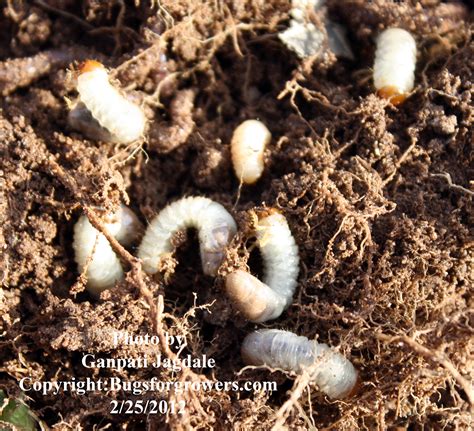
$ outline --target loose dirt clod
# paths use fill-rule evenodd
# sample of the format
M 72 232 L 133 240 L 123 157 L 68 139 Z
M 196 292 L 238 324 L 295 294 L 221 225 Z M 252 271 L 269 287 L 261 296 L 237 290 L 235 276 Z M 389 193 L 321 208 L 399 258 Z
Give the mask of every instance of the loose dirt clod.
M 4 61 L 0 63 L 0 94 L 5 97 L 20 88 L 26 87 L 34 82 L 50 73 L 56 69 L 67 67 L 75 61 L 82 61 L 91 56 L 91 52 L 79 46 L 76 47 L 62 48 L 47 50 L 41 52 L 31 57 L 11 59 Z

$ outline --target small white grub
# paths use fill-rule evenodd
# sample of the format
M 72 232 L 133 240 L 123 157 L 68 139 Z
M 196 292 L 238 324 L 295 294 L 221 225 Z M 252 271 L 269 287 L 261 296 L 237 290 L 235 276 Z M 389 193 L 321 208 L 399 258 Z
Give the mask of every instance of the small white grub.
M 228 211 L 220 204 L 204 197 L 185 197 L 165 207 L 151 222 L 146 231 L 138 250 L 138 257 L 142 260 L 144 270 L 151 275 L 159 271 L 161 259 L 173 252 L 172 237 L 176 232 L 189 228 L 196 228 L 198 232 L 203 273 L 215 276 L 225 256 L 226 248 L 237 229 L 235 221 Z
M 398 28 L 389 28 L 381 33 L 377 39 L 377 46 L 375 54 L 373 78 L 375 87 L 379 96 L 390 100 L 393 105 L 399 105 L 405 100 L 408 94 L 414 87 L 414 75 L 416 64 L 416 58 L 417 54 L 416 43 L 411 34 L 405 30 Z
M 276 212 L 272 212 L 271 214 L 260 219 L 256 229 L 257 243 L 263 259 L 264 271 L 263 283 L 251 274 L 238 270 L 227 275 L 225 282 L 227 295 L 232 299 L 236 308 L 248 319 L 253 322 L 262 322 L 277 318 L 291 304 L 294 292 L 296 288 L 299 269 L 299 257 L 298 248 L 284 216 Z
M 351 395 L 356 391 L 358 380 L 358 373 L 350 361 L 327 345 L 287 331 L 272 329 L 266 329 L 252 332 L 244 339 L 241 349 L 242 358 L 246 364 L 259 366 L 266 365 L 272 368 L 278 368 L 300 374 L 306 370 L 310 373 L 311 381 L 317 384 L 320 390 L 325 393 L 332 399 L 341 399 Z
M 75 252 L 75 259 L 78 266 L 78 270 L 81 274 L 87 267 L 86 275 L 87 279 L 87 288 L 92 295 L 97 296 L 104 290 L 113 287 L 115 283 L 123 278 L 123 269 L 119 259 L 111 247 L 106 237 L 94 228 L 89 221 L 87 217 L 84 215 L 79 218 L 74 227 L 74 235 L 73 248 Z M 116 213 L 108 216 L 104 226 L 110 234 L 114 236 L 122 245 L 129 246 L 137 238 L 141 231 L 141 224 L 134 213 L 126 207 L 122 205 Z
M 259 179 L 263 172 L 264 168 L 264 151 L 271 139 L 271 134 L 267 127 L 261 122 L 257 120 L 246 120 L 235 129 L 231 142 L 231 152 L 233 165 L 236 176 L 242 182 L 246 184 L 253 184 Z
M 87 60 L 80 68 L 77 80 L 77 88 L 80 100 L 100 126 L 110 133 L 110 141 L 120 143 L 130 143 L 137 140 L 143 136 L 146 124 L 146 118 L 141 108 L 128 100 L 110 83 L 107 71 L 101 63 L 93 60 Z M 78 118 L 84 120 L 78 113 L 73 118 L 73 120 Z M 69 119 L 70 123 L 72 127 L 78 126 Z M 97 140 L 105 137 L 99 134 Z

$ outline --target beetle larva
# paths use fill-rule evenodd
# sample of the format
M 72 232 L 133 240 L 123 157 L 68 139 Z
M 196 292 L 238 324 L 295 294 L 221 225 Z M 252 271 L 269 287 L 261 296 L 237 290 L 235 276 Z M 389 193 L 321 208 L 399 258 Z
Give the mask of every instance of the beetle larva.
M 75 130 L 81 132 L 81 134 L 90 139 L 94 140 L 98 140 L 106 142 L 114 142 L 115 140 L 114 136 L 106 129 L 100 125 L 98 121 L 93 117 L 91 113 L 81 101 L 80 103 L 75 104 L 69 112 L 67 120 L 70 127 Z
M 317 384 L 320 390 L 328 395 L 331 399 L 349 397 L 355 390 L 358 382 L 358 373 L 350 361 L 343 356 L 326 345 L 288 331 L 272 329 L 266 329 L 252 332 L 244 339 L 241 349 L 242 358 L 247 365 L 266 365 L 273 368 L 278 368 L 297 373 L 301 373 L 310 366 L 310 379 Z
M 271 133 L 263 123 L 257 120 L 248 120 L 240 124 L 235 130 L 231 142 L 231 152 L 234 169 L 236 175 L 239 180 L 246 184 L 254 184 L 260 177 L 264 169 L 264 152 L 266 145 L 271 141 Z
M 74 227 L 74 237 L 73 246 L 75 253 L 75 258 L 80 274 L 87 268 L 86 274 L 87 278 L 87 288 L 94 296 L 98 296 L 101 291 L 113 287 L 115 283 L 123 278 L 123 270 L 119 259 L 111 247 L 105 236 L 99 232 L 92 226 L 87 217 L 84 215 L 79 218 Z M 108 217 L 105 226 L 108 232 L 114 236 L 122 245 L 127 246 L 131 244 L 138 236 L 141 229 L 141 225 L 136 216 L 131 210 L 122 205 L 118 211 Z
M 260 249 L 264 266 L 264 272 L 263 283 L 252 275 L 240 270 L 230 273 L 226 278 L 226 292 L 233 301 L 237 309 L 248 319 L 254 322 L 262 322 L 277 318 L 291 303 L 296 286 L 299 269 L 299 259 L 298 248 L 284 216 L 274 211 L 269 215 L 260 219 L 256 228 L 257 244 Z
M 81 65 L 79 71 L 79 75 L 77 79 L 77 90 L 80 96 L 80 100 L 90 112 L 93 118 L 105 129 L 109 132 L 113 142 L 124 143 L 129 143 L 138 139 L 143 136 L 146 123 L 145 115 L 139 107 L 128 100 L 110 83 L 106 69 L 101 63 L 93 60 L 88 60 Z
M 384 98 L 389 99 L 393 105 L 399 105 L 406 99 L 407 95 L 414 87 L 414 74 L 416 63 L 416 44 L 414 39 L 408 31 L 398 28 L 389 28 L 381 33 L 378 38 L 373 71 L 374 85 L 379 95 Z
M 196 228 L 198 233 L 203 271 L 206 275 L 215 275 L 224 258 L 227 245 L 236 232 L 237 227 L 233 218 L 225 208 L 220 204 L 204 197 L 185 197 L 165 207 L 151 222 L 146 231 L 138 250 L 138 257 L 142 260 L 144 270 L 151 274 L 158 272 L 161 259 L 168 254 L 173 252 L 172 237 L 178 231 L 189 228 Z

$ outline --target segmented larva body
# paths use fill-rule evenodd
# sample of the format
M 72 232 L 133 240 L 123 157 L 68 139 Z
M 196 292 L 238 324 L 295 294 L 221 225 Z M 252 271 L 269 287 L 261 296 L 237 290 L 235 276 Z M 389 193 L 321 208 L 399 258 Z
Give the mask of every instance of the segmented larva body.
M 80 100 L 90 112 L 95 120 L 105 129 L 109 132 L 113 141 L 120 143 L 129 143 L 138 139 L 143 136 L 146 123 L 145 115 L 139 107 L 128 100 L 114 87 L 110 83 L 106 69 L 101 63 L 92 60 L 88 60 L 81 66 L 77 80 L 77 90 L 80 96 Z
M 291 303 L 296 286 L 299 269 L 299 257 L 298 248 L 284 216 L 274 211 L 269 215 L 260 219 L 256 228 L 257 244 L 260 249 L 263 261 L 264 269 L 263 283 L 252 275 L 242 270 L 238 270 L 227 275 L 225 281 L 227 294 L 233 301 L 237 309 L 248 319 L 253 322 L 262 322 L 277 318 Z
M 108 130 L 101 126 L 97 120 L 93 117 L 91 113 L 82 102 L 79 102 L 74 105 L 68 114 L 68 123 L 71 128 L 80 132 L 86 137 L 92 140 L 98 140 L 106 142 L 115 142 L 115 138 Z
M 302 373 L 304 369 L 313 366 L 310 371 L 311 380 L 317 384 L 320 390 L 333 399 L 346 397 L 352 394 L 356 389 L 358 380 L 358 373 L 350 361 L 343 356 L 326 345 L 288 331 L 272 329 L 267 329 L 252 332 L 244 339 L 241 349 L 242 358 L 247 365 L 266 365 L 273 368 L 277 368 L 298 373 Z
M 389 28 L 381 33 L 378 38 L 374 64 L 374 85 L 377 90 L 378 94 L 382 97 L 390 100 L 392 104 L 397 105 L 403 102 L 414 86 L 414 75 L 416 63 L 416 42 L 408 31 L 398 28 Z
M 231 142 L 231 152 L 234 169 L 236 175 L 239 180 L 246 184 L 254 184 L 260 177 L 264 169 L 264 152 L 266 145 L 271 141 L 271 133 L 263 123 L 257 120 L 248 120 L 240 124 L 235 130 Z
M 138 250 L 138 257 L 142 260 L 144 269 L 147 273 L 154 274 L 159 270 L 161 259 L 173 252 L 172 237 L 176 232 L 189 228 L 196 228 L 198 231 L 201 259 L 203 271 L 206 275 L 216 275 L 225 255 L 227 245 L 236 232 L 237 228 L 235 221 L 228 211 L 220 204 L 204 197 L 185 197 L 165 207 L 151 222 L 146 231 Z
M 113 287 L 115 283 L 123 278 L 123 269 L 119 259 L 111 247 L 106 237 L 94 228 L 89 221 L 87 217 L 84 215 L 79 218 L 74 227 L 74 237 L 73 246 L 75 253 L 75 258 L 80 274 L 87 268 L 87 288 L 93 295 L 98 296 L 101 291 Z M 127 246 L 131 244 L 138 236 L 141 229 L 141 225 L 136 216 L 131 210 L 122 205 L 116 213 L 107 217 L 107 221 L 104 225 L 108 232 L 116 238 L 122 245 Z

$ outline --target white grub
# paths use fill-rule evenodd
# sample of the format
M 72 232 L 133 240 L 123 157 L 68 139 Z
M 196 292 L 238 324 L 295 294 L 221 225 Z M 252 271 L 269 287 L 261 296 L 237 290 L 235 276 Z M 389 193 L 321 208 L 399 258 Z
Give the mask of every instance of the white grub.
M 402 103 L 414 86 L 414 75 L 416 63 L 416 57 L 417 53 L 415 40 L 410 33 L 405 30 L 398 28 L 389 28 L 381 33 L 378 37 L 373 72 L 374 85 L 379 95 L 390 100 L 395 105 Z
M 266 329 L 252 332 L 244 339 L 241 349 L 242 358 L 246 364 L 259 366 L 264 365 L 274 368 L 278 368 L 300 374 L 306 369 L 310 374 L 310 379 L 325 393 L 332 399 L 341 399 L 349 396 L 356 390 L 358 379 L 358 373 L 350 361 L 327 345 L 287 331 L 272 329 Z
M 81 101 L 72 106 L 72 109 L 69 111 L 67 120 L 70 127 L 74 130 L 81 132 L 86 137 L 93 140 L 97 140 L 107 142 L 115 142 L 114 136 L 98 123 L 100 122 L 93 118 L 91 113 Z
M 80 274 L 86 270 L 87 284 L 88 291 L 96 297 L 104 290 L 113 287 L 115 283 L 123 278 L 123 269 L 119 259 L 111 247 L 106 237 L 94 228 L 89 221 L 87 217 L 84 215 L 79 218 L 74 227 L 74 237 L 73 246 L 75 253 L 75 258 Z M 122 205 L 116 213 L 108 216 L 105 225 L 105 229 L 119 241 L 122 245 L 127 246 L 134 242 L 141 231 L 141 225 L 136 216 L 131 210 Z
M 130 143 L 142 137 L 144 133 L 146 122 L 145 116 L 141 108 L 128 100 L 109 82 L 109 78 L 105 67 L 100 63 L 92 60 L 88 60 L 81 66 L 77 80 L 77 90 L 79 94 L 80 101 L 90 112 L 92 116 L 102 128 L 106 129 L 110 134 L 110 141 L 119 143 Z M 98 139 L 104 137 L 99 134 Z M 74 127 L 74 123 L 69 123 Z
M 263 283 L 252 275 L 240 270 L 230 273 L 226 278 L 225 283 L 227 295 L 232 299 L 236 308 L 249 320 L 253 322 L 263 322 L 277 318 L 291 304 L 296 287 L 299 270 L 299 257 L 298 248 L 284 216 L 276 212 L 260 219 L 256 229 L 257 243 L 263 259 L 264 270 Z
M 152 220 L 146 231 L 138 250 L 138 257 L 142 260 L 144 270 L 150 274 L 156 273 L 160 268 L 160 263 L 162 259 L 173 252 L 172 237 L 176 232 L 189 228 L 194 228 L 198 230 L 202 266 L 204 274 L 215 276 L 225 256 L 226 248 L 229 242 L 236 232 L 237 228 L 235 221 L 228 211 L 220 204 L 204 197 L 185 197 L 167 206 Z
M 267 127 L 260 121 L 256 120 L 246 120 L 235 129 L 231 142 L 231 153 L 235 174 L 240 181 L 246 184 L 253 184 L 259 179 L 263 172 L 264 168 L 264 151 L 271 139 L 271 134 Z

